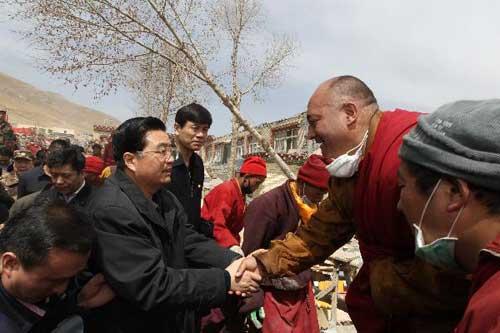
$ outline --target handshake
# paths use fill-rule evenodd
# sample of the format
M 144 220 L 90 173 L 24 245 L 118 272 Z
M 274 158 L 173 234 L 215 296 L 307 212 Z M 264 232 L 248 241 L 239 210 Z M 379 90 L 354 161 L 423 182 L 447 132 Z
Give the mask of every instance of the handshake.
M 226 270 L 231 275 L 231 285 L 229 294 L 235 294 L 239 296 L 245 297 L 259 290 L 259 285 L 266 272 L 253 255 L 259 253 L 263 253 L 267 251 L 262 249 L 254 252 L 245 257 L 237 260 L 227 267 Z

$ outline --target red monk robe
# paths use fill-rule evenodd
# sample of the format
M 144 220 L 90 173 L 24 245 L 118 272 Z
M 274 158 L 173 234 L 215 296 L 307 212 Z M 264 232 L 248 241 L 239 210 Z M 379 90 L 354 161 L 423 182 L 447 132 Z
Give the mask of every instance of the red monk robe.
M 229 248 L 235 245 L 240 246 L 240 238 L 239 233 L 243 227 L 243 218 L 245 210 L 245 198 L 241 191 L 237 180 L 233 178 L 215 187 L 205 196 L 203 205 L 201 211 L 201 217 L 205 220 L 214 223 L 214 237 L 218 244 L 225 248 Z
M 500 332 L 500 235 L 497 235 L 496 240 L 487 245 L 485 249 L 481 252 L 479 264 L 473 276 L 471 295 L 472 294 L 462 319 L 456 328 L 454 333 L 463 333 L 468 332 L 473 333 L 477 332 L 484 333 L 496 333 Z
M 369 281 L 370 271 L 370 265 L 374 259 L 385 257 L 404 258 L 410 258 L 414 256 L 414 238 L 410 226 L 406 221 L 402 213 L 397 210 L 397 204 L 399 200 L 399 189 L 397 181 L 397 174 L 400 163 L 398 156 L 403 137 L 416 123 L 417 118 L 420 114 L 396 110 L 392 112 L 385 112 L 380 121 L 372 145 L 360 164 L 354 192 L 353 213 L 356 226 L 360 249 L 364 264 L 349 289 L 346 300 L 350 316 L 356 324 L 356 328 L 362 332 L 383 332 L 387 325 L 382 315 L 376 310 L 371 297 Z

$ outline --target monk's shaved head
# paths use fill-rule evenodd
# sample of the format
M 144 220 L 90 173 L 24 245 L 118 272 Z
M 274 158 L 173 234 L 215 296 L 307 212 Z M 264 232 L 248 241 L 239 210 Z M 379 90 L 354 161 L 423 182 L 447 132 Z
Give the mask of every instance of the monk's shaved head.
M 331 158 L 336 158 L 341 155 L 360 144 L 367 132 L 374 115 L 379 111 L 376 99 L 371 89 L 361 80 L 351 75 L 345 75 L 332 78 L 322 83 L 314 92 L 309 101 L 307 109 L 307 118 L 309 123 L 308 138 L 313 139 L 318 143 L 321 143 L 321 149 L 324 156 Z
M 319 87 L 316 93 L 318 93 L 328 100 L 330 100 L 332 104 L 335 102 L 347 102 L 356 103 L 361 108 L 372 105 L 372 104 L 377 105 L 377 101 L 371 89 L 361 80 L 353 76 L 345 75 L 346 76 L 341 76 L 330 79 L 322 83 Z

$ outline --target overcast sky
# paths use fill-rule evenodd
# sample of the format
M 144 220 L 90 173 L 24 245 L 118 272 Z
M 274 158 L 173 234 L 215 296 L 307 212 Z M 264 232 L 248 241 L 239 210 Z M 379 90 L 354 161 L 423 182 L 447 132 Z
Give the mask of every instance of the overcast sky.
M 344 74 L 353 74 L 364 80 L 374 91 L 383 109 L 391 109 L 397 107 L 430 111 L 442 104 L 459 99 L 479 99 L 500 97 L 500 25 L 498 21 L 500 10 L 500 1 L 400 1 L 395 0 L 367 1 L 345 0 L 277 0 L 264 2 L 268 21 L 275 31 L 285 32 L 295 36 L 300 44 L 300 51 L 281 87 L 264 94 L 264 102 L 256 104 L 250 100 L 244 104 L 243 111 L 254 123 L 279 119 L 305 110 L 308 99 L 318 84 L 331 77 Z M 125 90 L 98 101 L 94 101 L 92 90 L 80 89 L 76 91 L 35 68 L 31 56 L 33 49 L 10 31 L 11 22 L 0 22 L 0 71 L 34 85 L 39 88 L 60 93 L 75 102 L 103 111 L 123 120 L 134 115 L 136 107 L 133 98 Z M 214 116 L 213 134 L 222 134 L 227 132 L 229 121 L 228 111 L 224 107 L 215 104 L 210 107 Z

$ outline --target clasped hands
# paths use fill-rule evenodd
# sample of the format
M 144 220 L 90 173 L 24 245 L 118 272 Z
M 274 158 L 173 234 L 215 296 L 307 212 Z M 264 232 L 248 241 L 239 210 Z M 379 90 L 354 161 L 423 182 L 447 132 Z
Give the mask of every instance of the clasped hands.
M 237 260 L 227 267 L 226 269 L 229 273 L 231 277 L 231 286 L 229 294 L 234 294 L 239 296 L 246 297 L 259 290 L 259 284 L 266 273 L 265 269 L 263 269 L 254 256 L 254 254 L 262 253 L 268 251 L 260 249 L 250 254 L 246 257 Z

